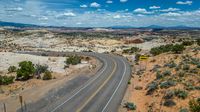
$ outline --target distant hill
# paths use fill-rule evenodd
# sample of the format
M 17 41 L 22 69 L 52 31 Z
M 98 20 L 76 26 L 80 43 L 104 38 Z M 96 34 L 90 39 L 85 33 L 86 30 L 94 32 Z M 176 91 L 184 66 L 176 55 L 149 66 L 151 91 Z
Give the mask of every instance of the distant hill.
M 91 27 L 85 28 L 87 27 L 68 27 L 60 26 L 62 27 L 54 26 L 41 26 L 32 24 L 16 23 L 12 22 L 8 22 L 0 21 L 0 27 L 10 27 L 25 28 L 53 28 L 68 29 L 80 29 L 84 30 L 83 29 L 87 30 L 88 29 L 92 29 Z M 160 29 L 158 30 L 167 29 L 176 29 L 174 30 L 178 29 L 176 30 L 181 29 L 179 30 L 184 29 L 200 29 L 200 27 L 190 27 L 181 25 L 179 26 L 166 27 L 157 25 L 152 25 L 145 27 L 141 27 L 125 26 L 115 26 L 107 27 L 103 27 L 101 28 L 108 29 Z
M 118 29 L 130 29 L 135 28 L 137 27 L 129 26 L 112 26 L 107 28 Z
M 145 27 L 141 27 L 139 28 L 146 29 L 172 29 L 176 30 L 181 29 L 179 30 L 184 29 L 200 29 L 200 27 L 190 27 L 182 25 L 177 26 L 173 26 L 167 27 L 156 25 L 152 25 Z
M 40 26 L 29 24 L 18 23 L 10 22 L 6 22 L 0 21 L 0 26 L 3 27 L 7 27 L 5 26 L 9 27 L 7 26 L 14 27 L 18 27 L 22 28 L 27 27 L 38 27 Z

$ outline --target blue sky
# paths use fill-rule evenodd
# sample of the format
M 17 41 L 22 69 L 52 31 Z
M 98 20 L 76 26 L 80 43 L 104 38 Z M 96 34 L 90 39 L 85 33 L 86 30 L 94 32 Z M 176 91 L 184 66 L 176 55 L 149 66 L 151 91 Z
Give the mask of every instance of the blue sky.
M 140 27 L 152 25 L 171 26 L 182 25 L 198 27 L 200 26 L 200 0 L 0 0 L 0 21 L 5 21 L 14 22 L 35 24 L 40 25 L 44 25 L 74 27 L 96 27 L 119 26 L 129 26 Z

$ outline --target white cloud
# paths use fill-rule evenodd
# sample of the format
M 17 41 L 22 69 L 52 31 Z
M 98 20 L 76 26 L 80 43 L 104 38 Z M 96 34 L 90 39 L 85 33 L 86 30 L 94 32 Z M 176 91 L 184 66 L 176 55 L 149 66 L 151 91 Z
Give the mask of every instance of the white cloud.
M 149 9 L 160 9 L 160 6 L 150 6 Z
M 57 15 L 56 18 L 61 19 L 65 19 L 67 17 L 75 17 L 77 15 L 72 12 L 68 11 L 69 12 L 65 12 Z
M 49 20 L 48 19 L 48 17 L 44 16 L 40 17 L 39 16 L 38 20 L 43 21 Z
M 161 10 L 160 11 L 164 12 L 168 12 L 179 11 L 181 9 L 175 8 L 170 8 Z
M 169 13 L 160 14 L 163 16 L 181 16 L 181 14 L 179 13 L 171 12 L 167 12 Z
M 176 1 L 176 4 L 183 5 L 192 5 L 193 2 L 191 1 L 184 1 L 186 2 L 182 1 L 178 1 L 177 3 Z
M 90 8 L 91 7 L 97 8 L 102 6 L 101 5 L 95 2 L 94 2 L 90 4 Z
M 11 8 L 5 9 L 8 11 L 22 11 L 24 9 L 21 7 L 17 7 L 15 8 Z
M 82 8 L 87 8 L 88 6 L 84 4 L 79 6 Z
M 113 18 L 116 19 L 120 19 L 122 17 L 119 15 L 114 15 Z
M 106 2 L 106 3 L 111 4 L 114 2 L 110 0 L 109 0 L 107 1 Z
M 142 8 L 138 8 L 134 10 L 135 13 L 139 13 L 148 14 L 152 14 L 154 12 L 148 12 L 146 9 Z
M 119 1 L 123 3 L 129 1 L 127 0 L 121 0 Z

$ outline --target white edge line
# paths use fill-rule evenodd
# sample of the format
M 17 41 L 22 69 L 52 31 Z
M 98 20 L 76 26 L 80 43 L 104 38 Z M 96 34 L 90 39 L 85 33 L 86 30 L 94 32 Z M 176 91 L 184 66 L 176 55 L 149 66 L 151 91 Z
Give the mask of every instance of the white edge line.
M 126 65 L 124 61 L 122 61 L 125 66 L 125 70 L 124 71 L 123 76 L 118 85 L 114 92 L 105 106 L 102 111 L 103 112 L 104 112 L 109 104 L 116 93 L 120 86 L 124 78 L 126 70 Z
M 54 112 L 63 105 L 70 100 L 75 96 L 81 91 L 94 81 L 99 77 L 100 77 L 102 73 L 106 70 L 107 66 L 107 62 L 106 65 L 103 70 L 99 73 L 99 75 L 92 80 L 83 87 L 80 89 L 74 94 L 69 98 L 55 108 L 51 111 L 49 112 Z M 103 60 L 106 62 L 104 59 Z

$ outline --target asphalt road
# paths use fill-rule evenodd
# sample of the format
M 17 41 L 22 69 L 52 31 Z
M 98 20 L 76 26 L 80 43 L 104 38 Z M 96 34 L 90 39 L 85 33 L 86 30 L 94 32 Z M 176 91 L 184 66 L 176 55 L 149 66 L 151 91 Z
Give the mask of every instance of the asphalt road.
M 84 82 L 84 80 L 81 84 L 80 81 L 76 83 L 80 83 L 76 88 L 72 89 L 69 91 L 64 91 L 68 89 L 59 90 L 63 93 L 65 93 L 56 100 L 52 100 L 47 103 L 44 102 L 44 100 L 38 102 L 31 105 L 32 109 L 28 110 L 31 112 L 35 111 L 40 112 L 117 112 L 119 106 L 122 100 L 126 90 L 131 74 L 131 68 L 129 64 L 125 58 L 118 56 L 106 54 L 90 53 L 77 53 L 86 55 L 93 56 L 102 61 L 103 65 L 101 69 L 91 78 L 90 78 Z M 35 106 L 35 108 L 34 109 L 34 104 L 40 104 L 39 106 Z M 51 95 L 44 99 L 50 99 L 49 97 L 53 96 Z M 77 82 L 72 82 L 73 84 Z M 53 93 L 56 94 L 56 92 Z M 40 105 L 42 104 L 43 106 Z

